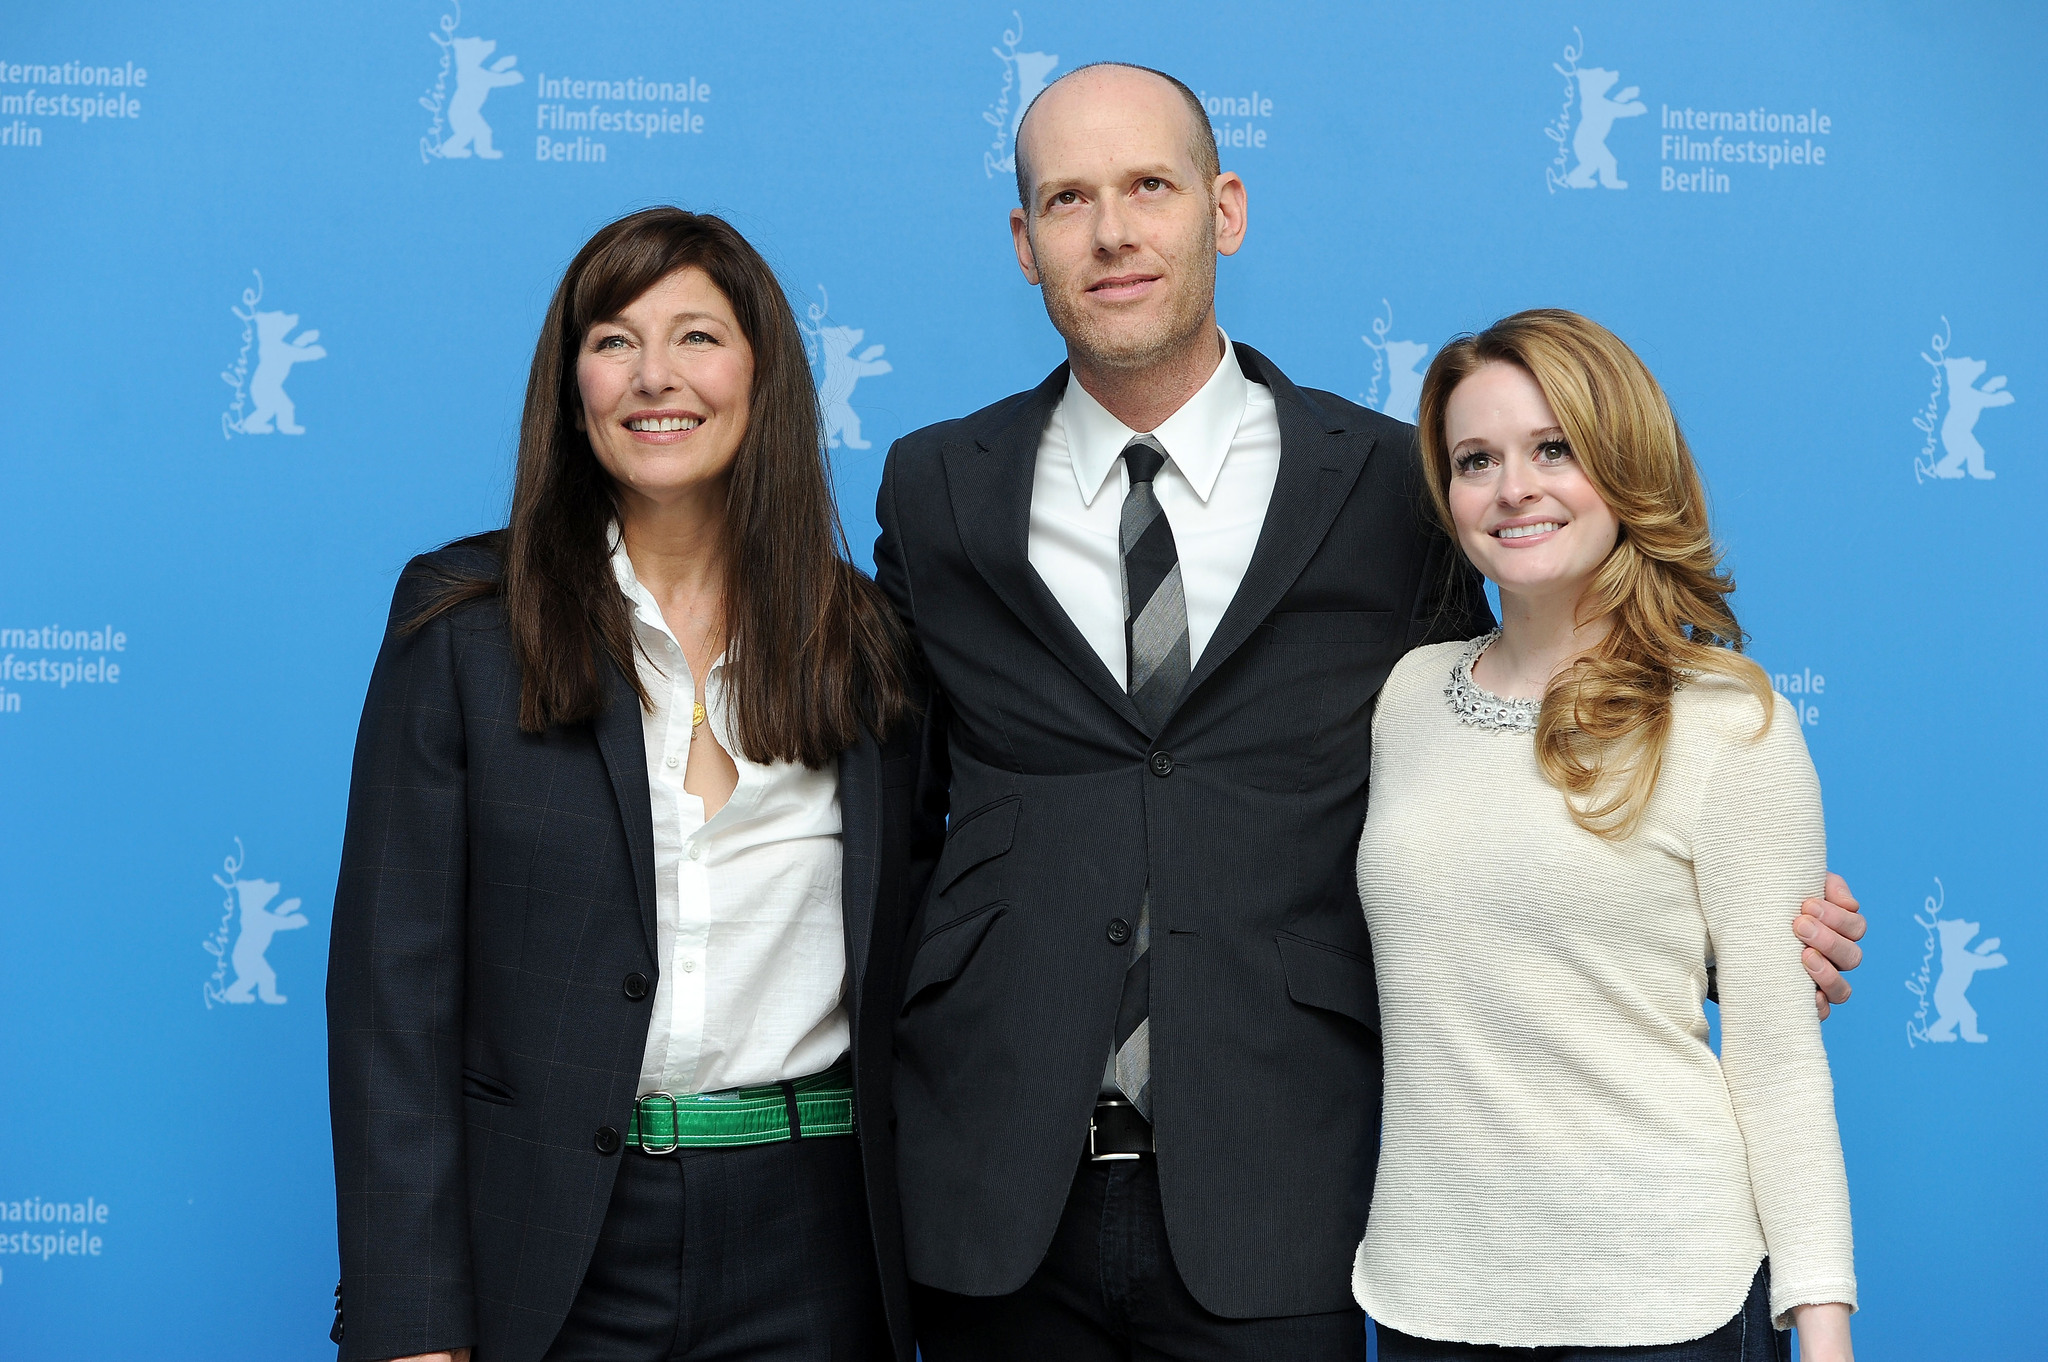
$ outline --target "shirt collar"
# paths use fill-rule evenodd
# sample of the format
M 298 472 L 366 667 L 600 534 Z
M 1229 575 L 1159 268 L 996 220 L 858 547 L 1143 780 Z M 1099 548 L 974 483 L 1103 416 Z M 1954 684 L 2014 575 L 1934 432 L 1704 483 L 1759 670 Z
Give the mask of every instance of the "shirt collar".
M 623 593 L 632 607 L 637 623 L 675 641 L 675 636 L 652 593 L 639 581 L 624 543 L 621 529 L 617 521 L 609 522 L 607 533 L 612 568 Z M 724 668 L 730 653 L 720 655 L 713 663 L 713 672 Z
M 630 604 L 639 623 L 665 634 L 670 633 L 657 603 L 647 589 L 640 583 L 624 544 L 620 524 L 615 520 L 608 525 L 607 534 L 611 565 L 618 584 Z
M 1249 385 L 1227 336 L 1219 330 L 1224 351 L 1208 382 L 1152 432 L 1202 502 L 1209 500 L 1249 399 Z M 1084 505 L 1091 505 L 1117 465 L 1128 441 L 1138 434 L 1105 409 L 1071 373 L 1060 409 L 1071 461 Z

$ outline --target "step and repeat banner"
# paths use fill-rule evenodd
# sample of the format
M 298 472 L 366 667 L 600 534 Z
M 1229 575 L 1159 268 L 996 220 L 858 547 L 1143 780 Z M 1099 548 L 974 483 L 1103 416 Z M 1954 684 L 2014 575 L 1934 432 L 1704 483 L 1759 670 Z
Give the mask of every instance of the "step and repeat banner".
M 1706 471 L 1756 654 L 1797 709 L 1826 790 L 1832 860 L 1861 896 L 1872 926 L 1854 1000 L 1827 1023 L 1859 1245 L 1865 1358 L 2038 1357 L 2048 1330 L 2044 903 L 2039 526 L 2048 486 L 2048 355 L 2041 223 L 2048 218 L 2048 16 L 2035 4 L 1195 3 L 1120 12 L 1072 2 L 563 6 L 508 0 L 229 4 L 15 6 L 0 34 L 0 496 L 0 1357 L 31 1359 L 326 1359 L 335 1258 L 321 994 L 354 728 L 396 574 L 410 555 L 504 521 L 525 371 L 546 300 L 568 258 L 606 220 L 657 202 L 727 214 L 777 266 L 808 335 L 850 542 L 867 562 L 880 465 L 893 438 L 1038 382 L 1062 352 L 1009 247 L 1014 127 L 1035 92 L 1081 63 L 1118 58 L 1172 70 L 1199 92 L 1251 202 L 1248 245 L 1220 267 L 1221 322 L 1303 381 L 1411 418 L 1427 360 L 1448 337 L 1531 305 L 1581 309 L 1628 339 L 1665 383 Z

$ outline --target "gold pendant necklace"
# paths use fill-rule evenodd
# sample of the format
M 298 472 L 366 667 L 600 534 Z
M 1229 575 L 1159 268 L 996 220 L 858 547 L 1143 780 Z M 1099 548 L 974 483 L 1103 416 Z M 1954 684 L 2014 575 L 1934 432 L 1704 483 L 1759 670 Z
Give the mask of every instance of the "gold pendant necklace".
M 692 725 L 693 729 L 701 726 L 705 723 L 707 715 L 705 706 L 701 703 L 694 703 Z

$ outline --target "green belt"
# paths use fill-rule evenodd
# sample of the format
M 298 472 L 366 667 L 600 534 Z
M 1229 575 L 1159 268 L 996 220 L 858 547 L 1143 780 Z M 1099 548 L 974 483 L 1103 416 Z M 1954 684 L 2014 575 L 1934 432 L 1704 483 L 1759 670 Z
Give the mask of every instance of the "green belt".
M 625 1142 L 648 1153 L 668 1153 L 680 1148 L 737 1146 L 786 1141 L 799 1134 L 803 1138 L 852 1134 L 855 1130 L 850 1066 L 843 1060 L 825 1072 L 788 1082 L 698 1094 L 673 1095 L 659 1091 L 639 1097 L 635 1102 Z

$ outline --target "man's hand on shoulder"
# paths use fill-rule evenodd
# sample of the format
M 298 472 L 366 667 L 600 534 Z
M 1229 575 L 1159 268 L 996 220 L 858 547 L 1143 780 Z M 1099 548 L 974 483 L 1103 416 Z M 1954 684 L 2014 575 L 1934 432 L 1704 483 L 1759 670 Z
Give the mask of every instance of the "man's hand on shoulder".
M 1860 965 L 1863 951 L 1859 944 L 1868 926 L 1860 911 L 1860 905 L 1841 876 L 1831 872 L 1826 875 L 1824 897 L 1805 900 L 1792 928 L 1805 947 L 1801 955 L 1802 963 L 1816 985 L 1816 1005 L 1821 1019 L 1829 1016 L 1832 1006 L 1845 1002 L 1853 990 L 1843 975 Z

